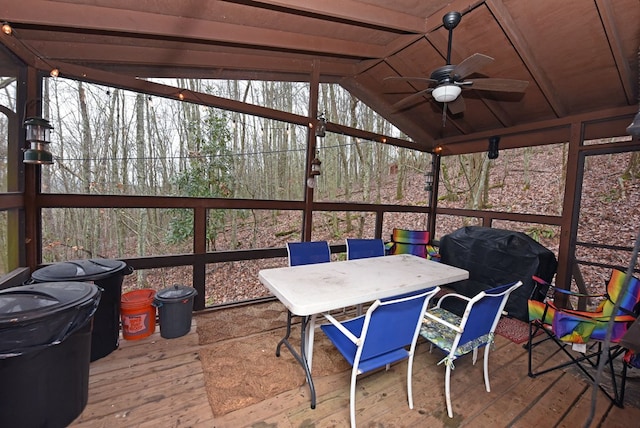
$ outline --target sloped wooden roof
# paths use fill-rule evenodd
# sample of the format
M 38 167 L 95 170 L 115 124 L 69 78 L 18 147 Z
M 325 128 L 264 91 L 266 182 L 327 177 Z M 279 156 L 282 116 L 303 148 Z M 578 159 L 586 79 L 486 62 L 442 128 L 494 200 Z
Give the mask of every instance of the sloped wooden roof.
M 640 0 L 489 0 L 485 1 L 403 0 L 277 0 L 252 1 L 174 0 L 5 0 L 0 3 L 0 20 L 11 23 L 22 45 L 50 64 L 75 64 L 129 76 L 227 78 L 309 81 L 314 72 L 321 82 L 339 83 L 407 134 L 421 149 L 431 149 L 439 145 L 464 151 L 474 151 L 469 140 L 485 141 L 490 135 L 502 135 L 508 147 L 567 139 L 567 124 L 587 121 L 606 122 L 608 126 L 594 126 L 593 137 L 618 132 L 629 124 L 638 107 L 638 52 L 640 44 Z M 462 21 L 454 31 L 451 63 L 456 64 L 473 53 L 482 53 L 496 59 L 474 76 L 529 80 L 525 94 L 507 94 L 467 89 L 462 92 L 467 107 L 462 114 L 449 115 L 443 128 L 442 107 L 427 94 L 402 110 L 392 106 L 400 100 L 425 86 L 419 82 L 390 82 L 384 79 L 391 76 L 429 76 L 431 71 L 445 64 L 448 33 L 441 20 L 448 11 L 462 12 Z

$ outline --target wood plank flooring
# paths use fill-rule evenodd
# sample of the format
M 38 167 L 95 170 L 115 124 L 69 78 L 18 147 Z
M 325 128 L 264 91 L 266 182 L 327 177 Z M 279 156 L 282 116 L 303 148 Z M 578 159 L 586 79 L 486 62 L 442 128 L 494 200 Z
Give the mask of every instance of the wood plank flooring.
M 159 331 L 146 338 L 134 341 L 120 340 L 120 347 L 107 356 L 91 363 L 89 383 L 89 401 L 85 409 L 72 425 L 79 427 L 181 427 L 194 426 L 213 427 L 213 416 L 205 390 L 204 377 L 198 354 L 199 346 L 194 320 L 190 333 L 180 338 L 168 339 L 161 338 Z
M 297 387 L 256 404 L 219 417 L 214 417 L 208 401 L 202 368 L 198 355 L 197 314 L 190 333 L 182 338 L 163 339 L 158 332 L 145 339 L 134 341 L 122 341 L 119 348 L 106 357 L 90 364 L 89 401 L 84 411 L 71 426 L 76 427 L 257 427 L 349 427 L 349 373 L 340 373 L 315 379 L 318 401 L 316 409 L 310 409 L 308 386 Z M 496 346 L 490 356 L 491 392 L 485 392 L 482 374 L 482 355 L 474 367 L 470 358 L 457 359 L 451 381 L 454 419 L 448 418 L 444 401 L 444 367 L 436 364 L 442 355 L 435 352 L 431 354 L 426 343 L 419 344 L 414 364 L 413 385 L 414 409 L 409 410 L 406 395 L 406 362 L 395 365 L 388 371 L 377 372 L 358 379 L 356 398 L 356 419 L 359 427 L 569 427 L 584 427 L 591 404 L 592 387 L 583 378 L 570 370 L 559 370 L 533 378 L 527 377 L 527 354 L 523 347 L 497 335 Z M 592 427 L 628 427 L 640 419 L 640 409 L 627 403 L 624 410 L 612 405 L 599 391 Z M 554 348 L 544 343 L 534 355 L 536 363 L 559 359 Z M 637 374 L 632 370 L 627 391 L 628 401 L 635 404 L 640 401 Z

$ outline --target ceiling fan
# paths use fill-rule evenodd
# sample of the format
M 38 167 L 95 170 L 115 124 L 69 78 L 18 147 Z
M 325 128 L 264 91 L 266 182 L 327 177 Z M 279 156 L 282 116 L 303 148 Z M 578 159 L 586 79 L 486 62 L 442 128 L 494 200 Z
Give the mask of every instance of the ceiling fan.
M 401 100 L 393 105 L 396 110 L 409 105 L 420 98 L 425 94 L 430 93 L 435 101 L 444 103 L 443 114 L 443 125 L 446 118 L 447 107 L 452 114 L 462 113 L 465 108 L 464 100 L 460 95 L 463 89 L 469 88 L 482 91 L 519 92 L 524 92 L 529 83 L 528 81 L 498 78 L 481 78 L 465 79 L 470 75 L 477 72 L 495 60 L 491 57 L 478 53 L 469 56 L 457 65 L 451 64 L 451 54 L 453 31 L 461 21 L 462 15 L 458 12 L 449 12 L 443 16 L 444 27 L 449 31 L 446 64 L 433 70 L 429 78 L 423 77 L 414 77 L 392 76 L 383 80 L 397 80 L 427 82 L 431 87 L 419 91 Z

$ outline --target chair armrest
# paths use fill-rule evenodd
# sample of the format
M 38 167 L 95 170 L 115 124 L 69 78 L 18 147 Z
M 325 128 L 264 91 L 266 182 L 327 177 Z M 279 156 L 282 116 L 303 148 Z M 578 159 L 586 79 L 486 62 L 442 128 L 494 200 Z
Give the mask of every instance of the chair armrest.
M 357 337 L 350 331 L 346 328 L 338 321 L 334 317 L 327 313 L 323 313 L 324 317 L 342 333 L 353 343 L 359 347 L 361 339 Z
M 556 313 L 564 313 L 583 320 L 585 321 L 598 322 L 608 322 L 612 317 L 615 322 L 632 322 L 636 320 L 635 315 L 631 314 L 605 315 L 601 312 L 594 312 L 574 310 L 566 308 L 559 309 L 554 307 Z
M 458 293 L 449 293 L 440 297 L 435 307 L 441 308 L 441 302 L 446 298 L 452 297 L 453 298 L 457 298 L 464 301 L 468 302 L 472 299 L 466 296 L 465 296 Z
M 559 293 L 564 294 L 570 297 L 586 298 L 599 297 L 605 297 L 605 293 L 593 294 L 587 294 L 576 292 L 569 290 L 556 287 L 553 285 L 548 283 L 544 280 L 536 276 L 532 276 L 532 278 L 536 284 L 536 288 L 539 286 L 547 286 L 548 288 L 547 297 L 552 296 L 551 292 L 552 293 Z
M 586 294 L 560 288 L 554 287 L 555 286 L 550 286 L 553 290 L 554 292 L 558 292 L 569 296 L 582 297 L 605 297 L 605 294 Z

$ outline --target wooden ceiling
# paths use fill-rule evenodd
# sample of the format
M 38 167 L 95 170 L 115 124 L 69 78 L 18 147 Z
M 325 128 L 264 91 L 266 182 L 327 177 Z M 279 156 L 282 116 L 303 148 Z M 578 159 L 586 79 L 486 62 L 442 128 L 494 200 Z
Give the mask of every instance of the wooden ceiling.
M 507 137 L 509 147 L 566 139 L 571 122 L 613 123 L 593 134 L 616 132 L 628 125 L 638 108 L 638 53 L 640 45 L 640 0 L 489 0 L 485 1 L 401 0 L 276 0 L 253 1 L 175 0 L 5 0 L 0 3 L 0 20 L 11 24 L 19 44 L 49 64 L 63 69 L 68 64 L 130 77 L 185 77 L 311 81 L 314 74 L 320 82 L 337 82 L 403 131 L 424 151 L 442 145 L 472 152 L 471 140 L 484 141 L 480 150 L 486 150 L 486 138 L 492 135 Z M 391 76 L 429 77 L 433 70 L 446 64 L 448 30 L 443 27 L 442 17 L 449 11 L 462 12 L 462 20 L 453 33 L 451 62 L 455 65 L 476 52 L 496 59 L 471 77 L 513 78 L 531 82 L 523 94 L 492 92 L 465 88 L 461 94 L 467 106 L 462 114 L 449 114 L 443 128 L 442 106 L 427 93 L 401 110 L 393 105 L 412 93 L 427 88 L 425 82 L 384 80 Z M 3 43 L 19 54 L 18 46 L 2 34 Z

